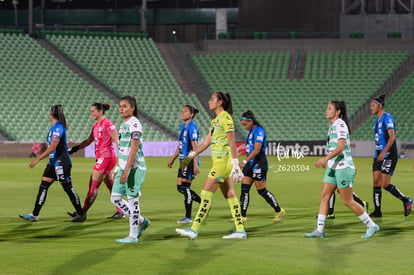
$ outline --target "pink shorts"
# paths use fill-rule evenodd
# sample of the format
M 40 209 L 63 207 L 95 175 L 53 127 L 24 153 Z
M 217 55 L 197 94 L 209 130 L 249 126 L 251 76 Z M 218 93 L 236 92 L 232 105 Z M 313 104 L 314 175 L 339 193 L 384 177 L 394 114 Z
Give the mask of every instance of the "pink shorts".
M 93 169 L 96 171 L 103 171 L 104 174 L 107 175 L 109 174 L 116 164 L 117 157 L 114 155 L 113 156 L 104 158 L 104 157 L 97 158 L 96 163 Z

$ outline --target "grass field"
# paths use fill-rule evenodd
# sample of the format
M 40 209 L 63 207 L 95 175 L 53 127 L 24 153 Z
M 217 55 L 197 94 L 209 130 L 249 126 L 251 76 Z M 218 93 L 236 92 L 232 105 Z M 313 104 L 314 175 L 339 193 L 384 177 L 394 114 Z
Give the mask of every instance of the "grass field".
M 412 248 L 414 244 L 414 216 L 404 217 L 402 203 L 385 191 L 383 193 L 383 218 L 376 220 L 382 229 L 371 239 L 360 239 L 366 228 L 351 211 L 343 206 L 338 195 L 336 206 L 336 219 L 327 222 L 325 239 L 304 239 L 303 234 L 315 228 L 323 170 L 314 167 L 315 158 L 293 159 L 278 161 L 272 156 L 269 161 L 272 167 L 268 177 L 268 189 L 274 193 L 280 204 L 287 212 L 282 222 L 272 223 L 273 211 L 253 189 L 246 226 L 248 240 L 222 240 L 222 236 L 231 232 L 230 213 L 227 203 L 218 191 L 214 196 L 211 214 L 201 228 L 198 239 L 193 241 L 178 236 L 174 229 L 181 226 L 175 222 L 184 215 L 183 198 L 176 190 L 176 169 L 166 169 L 168 158 L 147 158 L 148 171 L 141 200 L 142 214 L 151 220 L 151 225 L 137 244 L 126 245 L 115 243 L 115 239 L 125 237 L 130 230 L 126 219 L 114 221 L 107 219 L 115 210 L 110 202 L 108 189 L 102 184 L 97 200 L 88 213 L 87 222 L 72 224 L 66 214 L 72 207 L 62 188 L 56 182 L 49 190 L 47 201 L 41 212 L 39 222 L 31 223 L 20 220 L 17 215 L 32 211 L 40 180 L 46 161 L 42 161 L 33 171 L 28 168 L 30 159 L 0 159 L 0 274 L 227 274 L 413 274 Z M 361 198 L 372 203 L 371 159 L 355 159 L 358 170 L 355 190 Z M 72 171 L 73 183 L 83 202 L 87 190 L 89 174 L 94 163 L 92 159 L 74 158 Z M 407 159 L 399 161 L 393 181 L 407 195 L 414 196 L 414 177 L 413 160 Z M 193 189 L 199 192 L 210 165 L 210 158 L 202 158 L 202 171 L 193 184 Z M 309 167 L 309 171 L 274 171 L 279 169 L 292 168 L 292 164 L 305 168 Z M 194 215 L 199 205 L 195 204 L 193 208 Z M 235 187 L 239 195 L 240 185 Z

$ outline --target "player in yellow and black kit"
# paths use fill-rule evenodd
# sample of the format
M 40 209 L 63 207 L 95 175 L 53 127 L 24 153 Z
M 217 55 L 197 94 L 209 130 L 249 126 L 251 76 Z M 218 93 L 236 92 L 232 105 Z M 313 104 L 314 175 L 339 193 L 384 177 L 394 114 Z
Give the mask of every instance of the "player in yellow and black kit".
M 220 187 L 220 188 L 230 207 L 234 222 L 235 230 L 232 234 L 222 237 L 225 239 L 243 239 L 247 237 L 241 217 L 241 212 L 239 202 L 234 189 L 233 180 L 240 181 L 243 176 L 239 164 L 237 157 L 237 150 L 235 141 L 234 124 L 231 115 L 233 114 L 231 97 L 228 93 L 216 92 L 211 97 L 208 103 L 209 109 L 215 112 L 216 116 L 211 122 L 210 131 L 204 142 L 194 151 L 190 152 L 181 164 L 183 168 L 197 155 L 205 150 L 211 145 L 211 153 L 213 165 L 204 184 L 200 194 L 201 198 L 200 206 L 191 228 L 183 229 L 176 229 L 176 233 L 191 239 L 196 239 L 198 235 L 198 231 L 202 223 L 210 211 L 211 203 L 214 192 Z

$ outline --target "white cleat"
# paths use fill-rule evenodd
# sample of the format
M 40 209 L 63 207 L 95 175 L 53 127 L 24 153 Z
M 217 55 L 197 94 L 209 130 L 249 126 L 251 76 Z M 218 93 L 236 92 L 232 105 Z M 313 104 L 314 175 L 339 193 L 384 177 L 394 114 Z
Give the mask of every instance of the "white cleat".
M 198 237 L 198 233 L 190 228 L 182 229 L 176 228 L 176 232 L 181 235 L 181 236 L 186 237 L 192 240 L 196 239 Z
M 246 239 L 247 237 L 247 235 L 245 231 L 238 232 L 236 231 L 232 233 L 232 234 L 221 237 L 224 239 Z

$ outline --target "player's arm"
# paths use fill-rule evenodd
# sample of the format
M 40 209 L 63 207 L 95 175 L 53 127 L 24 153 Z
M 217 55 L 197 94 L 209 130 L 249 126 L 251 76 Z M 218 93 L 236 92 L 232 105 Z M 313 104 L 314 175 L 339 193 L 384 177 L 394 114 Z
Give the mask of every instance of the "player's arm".
M 115 143 L 116 147 L 118 147 L 119 139 L 118 131 L 115 129 L 114 131 L 110 132 L 110 136 L 111 138 Z
M 230 152 L 231 152 L 232 159 L 236 159 L 238 157 L 237 154 L 237 148 L 235 140 L 235 132 L 233 131 L 229 131 L 231 132 L 227 132 L 226 134 L 230 148 Z
M 120 183 L 122 184 L 126 182 L 128 177 L 128 175 L 133 163 L 134 163 L 136 156 L 139 147 L 140 141 L 139 139 L 131 139 L 131 146 L 130 151 L 127 162 L 125 166 L 125 168 L 120 178 Z
M 54 151 L 55 151 L 59 143 L 59 138 L 60 137 L 56 136 L 57 138 L 54 137 L 55 140 L 53 140 L 48 148 L 34 160 L 29 164 L 30 169 L 31 168 L 34 168 L 40 160 L 41 160 L 46 157 Z
M 172 168 L 172 166 L 177 157 L 178 157 L 179 153 L 179 145 L 178 145 L 175 151 L 175 152 L 171 158 L 167 165 L 168 168 Z
M 315 164 L 315 166 L 321 168 L 319 167 L 325 168 L 328 161 L 329 160 L 335 157 L 341 153 L 344 149 L 345 148 L 346 140 L 342 138 L 341 138 L 339 139 L 338 140 L 338 146 L 331 152 L 326 156 L 318 160 Z
M 378 161 L 382 161 L 384 159 L 385 155 L 391 147 L 395 141 L 396 137 L 395 134 L 395 130 L 392 128 L 387 130 L 389 137 L 389 138 L 384 148 L 378 156 L 377 159 Z
M 210 131 L 203 143 L 198 146 L 195 150 L 190 152 L 186 158 L 182 161 L 180 165 L 180 169 L 184 169 L 191 161 L 195 156 L 201 153 L 209 147 L 211 142 L 211 131 Z
M 86 147 L 91 144 L 94 140 L 93 133 L 93 128 L 91 132 L 87 139 L 83 140 L 82 142 L 75 146 L 69 149 L 69 153 L 72 154 Z
M 262 147 L 262 143 L 260 142 L 255 142 L 253 151 L 249 154 L 249 156 L 243 161 L 243 165 L 241 162 L 240 166 L 242 167 L 247 163 L 256 157 L 261 151 Z

